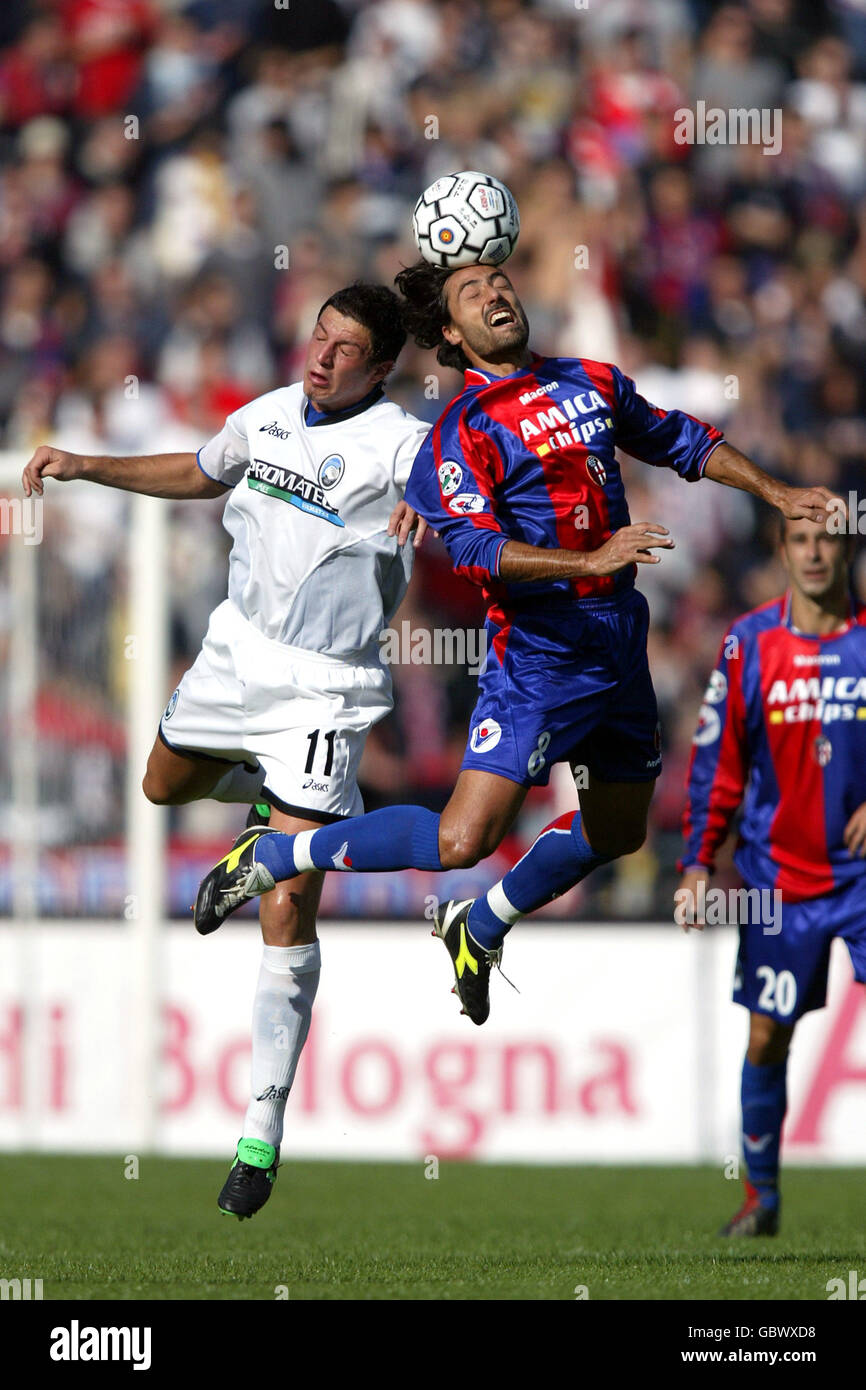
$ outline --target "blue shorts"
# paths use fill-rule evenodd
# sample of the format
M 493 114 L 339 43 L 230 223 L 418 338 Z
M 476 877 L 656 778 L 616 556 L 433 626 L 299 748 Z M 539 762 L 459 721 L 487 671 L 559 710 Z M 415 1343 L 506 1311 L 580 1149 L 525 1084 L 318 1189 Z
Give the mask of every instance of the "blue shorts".
M 644 595 L 632 588 L 617 597 L 548 607 L 544 612 L 520 613 L 511 626 L 502 660 L 497 654 L 492 641 L 501 630 L 487 622 L 488 658 L 479 680 L 480 694 L 471 719 L 470 732 L 462 768 L 491 772 L 527 787 L 547 785 L 552 765 L 563 760 L 605 782 L 638 782 L 655 780 L 661 770 L 660 738 L 656 700 L 650 676 L 646 648 L 649 613 Z
M 733 999 L 751 1011 L 766 1014 L 783 1024 L 792 1025 L 801 1015 L 825 1006 L 831 943 L 834 937 L 842 937 L 848 948 L 856 980 L 866 984 L 866 873 L 844 887 L 820 897 L 796 903 L 783 903 L 776 924 L 781 930 L 767 930 L 771 915 L 765 911 L 763 924 L 756 909 L 739 929 L 740 940 Z M 753 895 L 752 908 L 757 908 L 757 897 Z

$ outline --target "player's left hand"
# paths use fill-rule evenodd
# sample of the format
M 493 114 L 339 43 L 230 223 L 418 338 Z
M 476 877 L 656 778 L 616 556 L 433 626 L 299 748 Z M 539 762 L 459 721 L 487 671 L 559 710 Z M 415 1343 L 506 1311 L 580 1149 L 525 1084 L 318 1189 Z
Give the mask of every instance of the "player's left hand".
M 421 544 L 427 529 L 427 522 L 403 499 L 395 507 L 389 520 L 388 531 L 389 536 L 397 536 L 398 542 L 401 546 L 405 544 L 410 534 L 414 531 L 414 547 L 418 548 Z
M 679 887 L 674 894 L 674 920 L 686 934 L 692 928 L 702 932 L 705 926 L 705 919 L 701 911 L 700 903 L 705 902 L 710 880 L 710 872 L 698 864 L 684 869 Z
M 847 509 L 843 500 L 823 485 L 810 488 L 785 487 L 778 503 L 779 510 L 789 519 L 808 519 L 817 523 L 825 523 L 832 515 L 847 517 Z
M 850 818 L 844 830 L 843 839 L 852 857 L 866 858 L 866 801 L 857 808 Z

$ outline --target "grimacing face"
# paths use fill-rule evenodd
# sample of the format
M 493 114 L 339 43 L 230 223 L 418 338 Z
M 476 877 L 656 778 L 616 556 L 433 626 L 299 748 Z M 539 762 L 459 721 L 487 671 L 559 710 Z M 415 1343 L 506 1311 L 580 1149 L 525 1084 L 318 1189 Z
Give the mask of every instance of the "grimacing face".
M 445 284 L 445 301 L 451 317 L 442 332 L 448 342 L 461 347 L 473 365 L 485 362 L 511 361 L 525 352 L 529 337 L 528 320 L 509 278 L 501 268 L 483 265 L 474 265 L 460 268 L 451 274 Z
M 829 534 L 825 524 L 804 519 L 786 521 L 784 539 L 782 543 L 782 558 L 793 587 L 806 597 L 820 602 L 825 596 L 846 587 L 849 556 L 848 536 L 844 534 Z
M 359 401 L 384 379 L 394 364 L 390 362 L 370 364 L 371 341 L 368 328 L 328 305 L 317 320 L 308 346 L 303 375 L 303 386 L 306 396 L 317 409 L 333 412 L 347 408 Z

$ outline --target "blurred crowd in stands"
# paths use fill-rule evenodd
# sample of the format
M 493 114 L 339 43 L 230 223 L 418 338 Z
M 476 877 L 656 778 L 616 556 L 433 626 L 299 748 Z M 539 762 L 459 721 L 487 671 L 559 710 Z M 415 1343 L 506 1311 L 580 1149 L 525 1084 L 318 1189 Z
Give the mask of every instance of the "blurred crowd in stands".
M 358 277 L 387 281 L 416 255 L 409 222 L 414 198 L 437 175 L 463 167 L 490 171 L 506 181 L 519 201 L 523 231 L 509 269 L 529 316 L 536 350 L 616 361 L 657 405 L 681 407 L 724 428 L 729 439 L 770 471 L 793 481 L 859 489 L 866 451 L 866 0 L 587 0 L 65 0 L 5 0 L 0 12 L 0 448 L 25 452 L 48 438 L 77 452 L 131 454 L 198 448 L 244 400 L 297 378 L 318 307 L 335 288 Z M 638 578 L 653 607 L 650 659 L 662 714 L 665 761 L 645 850 L 591 880 L 567 905 L 576 915 L 668 916 L 689 747 L 704 686 L 727 621 L 784 588 L 771 515 L 740 494 L 626 461 L 631 515 L 668 525 L 678 549 Z M 57 839 L 91 845 L 115 834 L 122 815 L 123 616 L 127 497 L 101 488 L 65 501 L 59 486 L 50 493 L 40 565 L 42 715 L 47 743 L 66 740 L 63 777 L 42 776 L 42 799 L 66 801 Z M 458 771 L 476 685 L 463 667 L 396 666 L 397 713 L 372 736 L 362 772 L 368 808 L 399 798 L 441 807 Z M 171 559 L 173 677 L 190 663 L 225 584 L 227 547 L 217 501 L 173 507 Z M 425 543 L 401 618 L 416 626 L 479 627 L 480 593 L 456 577 L 435 540 Z M 677 144 L 675 111 L 696 105 L 782 111 L 782 146 Z M 410 344 L 388 386 L 393 397 L 431 422 L 462 382 Z M 209 803 L 172 813 L 177 844 L 214 840 L 242 821 L 240 811 Z M 533 792 L 507 850 L 520 853 L 543 823 L 573 803 L 574 789 L 558 775 L 547 793 Z M 167 693 L 154 691 L 154 726 Z

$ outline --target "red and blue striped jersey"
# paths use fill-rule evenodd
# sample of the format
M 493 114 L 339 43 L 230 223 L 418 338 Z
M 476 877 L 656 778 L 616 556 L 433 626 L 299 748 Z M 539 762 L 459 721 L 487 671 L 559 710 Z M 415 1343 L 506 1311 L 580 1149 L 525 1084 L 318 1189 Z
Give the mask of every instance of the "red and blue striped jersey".
M 633 382 L 615 366 L 585 359 L 533 357 L 531 365 L 503 378 L 467 368 L 464 390 L 450 402 L 416 456 L 405 497 L 441 536 L 457 571 L 481 586 L 491 608 L 489 617 L 500 629 L 520 608 L 549 607 L 551 601 L 609 596 L 634 585 L 636 565 L 609 576 L 504 584 L 497 575 L 501 551 L 509 539 L 540 547 L 593 552 L 630 521 L 616 448 L 650 464 L 671 467 L 691 482 L 702 477 L 709 454 L 723 439 L 718 430 L 681 411 L 661 411 L 639 395 Z
M 845 627 L 827 636 L 804 635 L 790 625 L 790 593 L 738 618 L 726 635 L 702 705 L 690 763 L 687 803 L 682 825 L 687 847 L 679 867 L 701 864 L 711 868 L 738 806 L 744 804 L 734 862 L 748 886 L 780 890 L 784 901 L 799 901 L 823 895 L 866 873 L 866 861 L 851 856 L 842 837 L 850 816 L 866 799 L 866 606 L 852 601 L 851 616 Z

